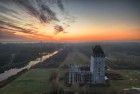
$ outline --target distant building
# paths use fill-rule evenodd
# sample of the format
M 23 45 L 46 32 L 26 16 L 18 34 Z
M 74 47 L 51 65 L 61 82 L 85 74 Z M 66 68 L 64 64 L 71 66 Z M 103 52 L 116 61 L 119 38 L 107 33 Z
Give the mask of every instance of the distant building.
M 105 76 L 105 55 L 101 47 L 102 46 L 96 45 L 95 48 L 92 48 L 93 52 L 91 56 L 91 60 L 90 65 L 86 66 L 88 65 L 82 66 L 73 64 L 69 65 L 69 67 L 66 79 L 66 83 L 71 85 L 76 83 L 79 84 L 94 84 L 92 85 L 101 84 L 105 84 L 105 80 L 108 78 Z

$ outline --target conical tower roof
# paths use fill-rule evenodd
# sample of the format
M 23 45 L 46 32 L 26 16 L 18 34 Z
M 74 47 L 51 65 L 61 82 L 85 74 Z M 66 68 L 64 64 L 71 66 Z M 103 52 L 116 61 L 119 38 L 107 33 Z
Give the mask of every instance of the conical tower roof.
M 92 50 L 93 50 L 93 56 L 96 57 L 105 57 L 105 55 L 100 45 L 96 45 Z

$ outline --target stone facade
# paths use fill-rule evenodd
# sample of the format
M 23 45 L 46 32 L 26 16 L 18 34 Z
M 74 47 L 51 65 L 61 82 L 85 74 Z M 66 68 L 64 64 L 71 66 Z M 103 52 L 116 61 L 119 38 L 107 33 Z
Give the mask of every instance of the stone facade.
M 81 66 L 73 64 L 69 65 L 68 73 L 67 74 L 66 79 L 66 83 L 69 84 L 93 84 L 93 85 L 98 84 L 105 84 L 105 55 L 103 51 L 100 46 L 96 45 L 98 46 L 94 46 L 96 47 L 91 50 L 93 50 L 93 54 L 91 56 L 91 61 L 89 66 L 85 65 L 86 66 Z

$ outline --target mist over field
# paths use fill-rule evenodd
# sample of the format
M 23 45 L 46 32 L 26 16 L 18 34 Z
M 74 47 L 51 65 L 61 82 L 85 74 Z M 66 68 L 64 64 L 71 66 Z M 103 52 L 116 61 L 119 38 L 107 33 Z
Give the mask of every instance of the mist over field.
M 41 53 L 45 53 L 52 52 L 61 48 L 64 50 L 64 54 L 66 50 L 67 55 L 71 50 L 72 51 L 78 51 L 82 53 L 88 57 L 89 58 L 92 53 L 92 49 L 90 49 L 96 45 L 96 44 L 100 44 L 104 50 L 105 52 L 106 57 L 108 57 L 113 63 L 110 64 L 112 68 L 123 69 L 140 69 L 140 63 L 139 65 L 140 59 L 140 43 L 138 42 L 133 43 L 131 42 L 105 42 L 103 43 L 14 43 L 0 44 L 0 54 L 1 52 L 0 59 L 0 68 L 1 72 L 4 72 L 4 70 L 7 70 L 14 67 L 19 68 L 25 65 L 31 60 L 35 59 L 36 57 L 41 56 Z M 68 48 L 70 51 L 67 51 Z

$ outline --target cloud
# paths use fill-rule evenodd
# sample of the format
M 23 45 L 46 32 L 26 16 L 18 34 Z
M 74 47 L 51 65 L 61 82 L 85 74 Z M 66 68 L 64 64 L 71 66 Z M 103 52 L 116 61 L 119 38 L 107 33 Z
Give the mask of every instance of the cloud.
M 41 19 L 45 22 L 46 21 L 49 21 L 54 20 L 59 21 L 57 17 L 56 16 L 55 12 L 54 12 L 46 5 L 42 4 L 41 7 L 41 16 L 42 14 L 45 18 L 45 20 Z M 43 13 L 45 13 L 46 11 L 47 15 L 48 16 L 43 15 Z
M 62 32 L 64 33 L 65 32 L 63 27 L 59 25 L 55 25 L 54 27 L 55 31 L 56 34 Z
M 12 32 L 9 32 L 5 31 L 7 32 L 3 31 L 0 31 L 0 37 L 1 39 L 8 38 L 12 38 L 16 35 Z
M 32 39 L 26 38 L 22 36 L 17 35 L 13 32 L 5 31 L 0 30 L 0 41 L 32 41 L 30 40 L 34 41 Z
M 41 0 L 14 0 L 16 3 L 22 6 L 26 9 L 29 14 L 37 18 L 42 22 L 46 23 L 51 21 L 54 20 L 58 21 L 58 17 L 57 19 L 55 12 L 49 8 L 49 6 Z
M 27 33 L 31 34 L 35 32 L 29 29 L 27 29 L 20 27 L 16 26 L 16 25 L 5 22 L 4 21 L 0 21 L 0 28 L 3 29 L 11 31 L 16 31 L 20 32 Z
M 64 23 L 65 20 L 65 25 L 70 26 L 69 24 L 71 19 L 71 15 L 70 17 L 69 14 L 65 13 L 64 14 L 65 10 L 62 0 L 55 0 L 51 2 L 49 1 L 51 0 L 0 0 L 0 28 L 1 32 L 2 30 L 6 32 L 20 32 L 28 34 L 31 34 L 36 36 L 39 31 L 37 31 L 41 28 L 37 26 L 43 25 L 42 26 L 45 24 L 46 26 L 52 22 L 55 24 Z M 64 26 L 56 25 L 53 27 L 55 31 L 55 34 L 62 32 L 62 33 L 66 33 L 64 29 L 66 28 Z M 65 19 L 61 19 L 57 17 L 58 13 L 52 9 L 54 8 L 51 7 L 51 3 L 53 7 L 55 4 L 62 12 L 59 14 Z M 16 34 L 12 34 L 13 37 Z M 45 37 L 44 35 L 43 37 Z
M 57 0 L 57 4 L 59 8 L 63 11 L 64 11 L 64 7 L 62 1 L 63 0 Z

